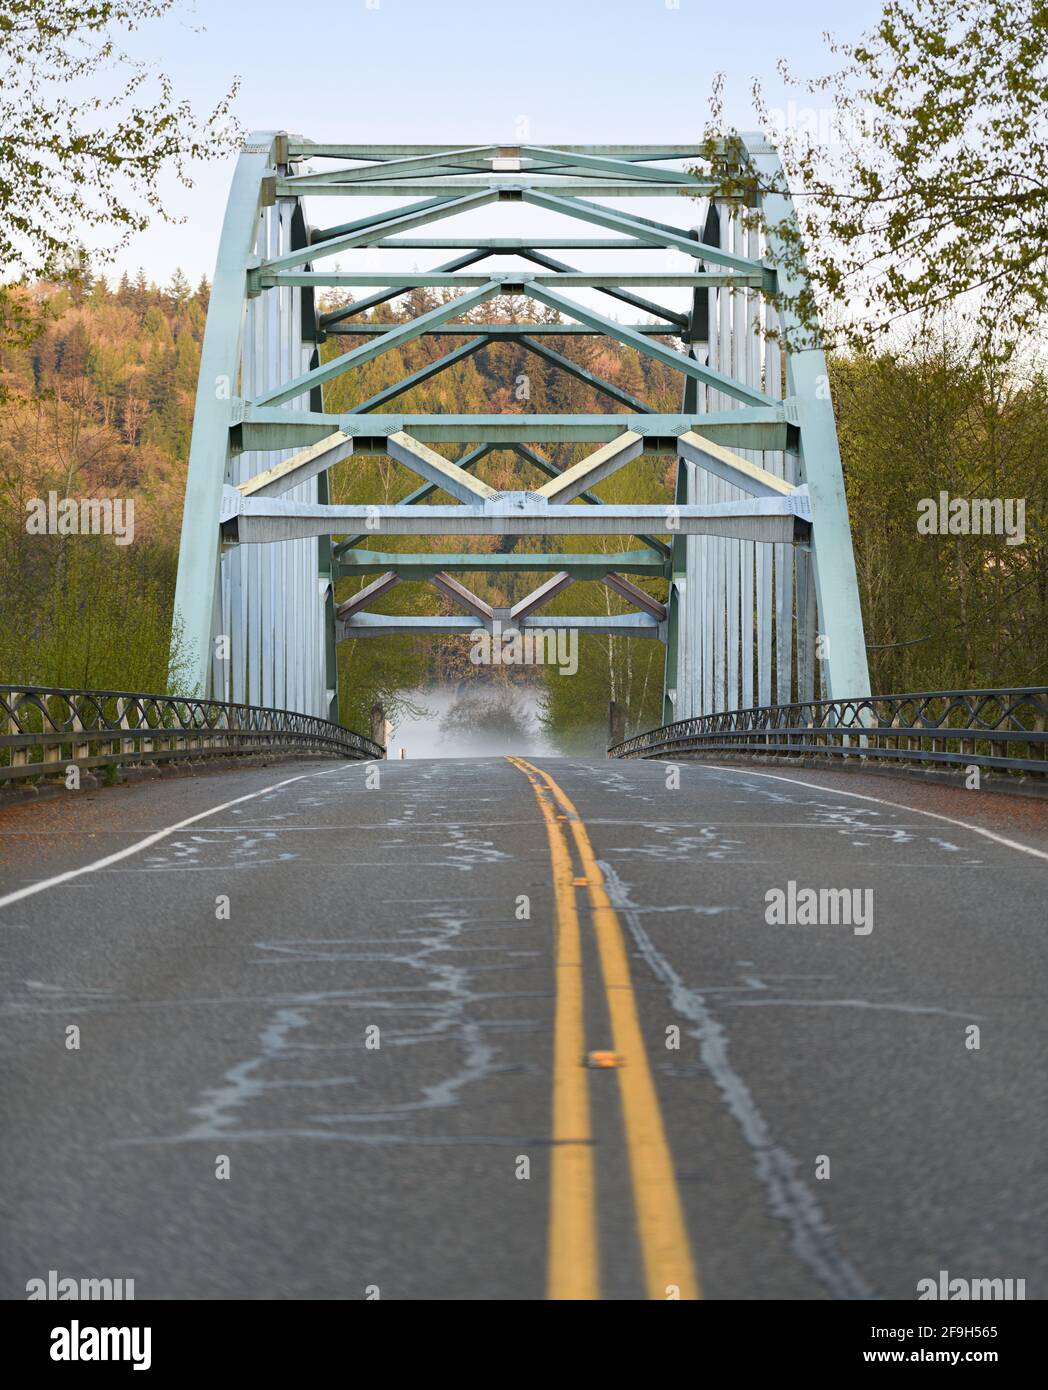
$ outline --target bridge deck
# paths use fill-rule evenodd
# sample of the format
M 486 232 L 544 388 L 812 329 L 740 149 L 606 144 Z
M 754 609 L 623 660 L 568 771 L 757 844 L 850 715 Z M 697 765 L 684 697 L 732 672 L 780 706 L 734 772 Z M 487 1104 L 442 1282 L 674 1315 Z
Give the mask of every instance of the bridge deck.
M 641 1296 L 646 1283 L 629 1160 L 658 1142 L 642 1093 L 645 1057 L 567 1073 L 553 1043 L 581 980 L 584 1050 L 615 1050 L 596 942 L 620 930 L 630 973 L 614 1005 L 634 1004 L 689 1246 L 707 1298 L 915 1297 L 917 1280 L 939 1274 L 1026 1277 L 1028 1298 L 1048 1295 L 1048 1252 L 1036 1229 L 1045 1209 L 1048 1106 L 1040 1085 L 1048 1044 L 1043 998 L 1048 805 L 844 775 L 684 765 L 679 790 L 667 790 L 665 764 L 538 760 L 579 810 L 612 910 L 598 908 L 570 819 L 548 825 L 525 769 L 493 761 L 383 763 L 380 788 L 367 789 L 368 765 L 293 764 L 73 795 L 0 813 L 0 896 L 89 865 L 181 820 L 249 796 L 95 872 L 78 875 L 0 908 L 8 951 L 2 1023 L 8 1052 L 3 1180 L 9 1208 L 0 1293 L 17 1298 L 46 1271 L 130 1278 L 140 1297 L 365 1296 L 542 1297 L 548 1282 L 553 1075 L 589 1092 L 594 1172 L 600 1289 L 606 1298 Z M 872 930 L 766 923 L 766 892 L 788 884 L 872 890 Z M 578 912 L 582 968 L 555 988 L 551 838 L 573 855 L 559 913 Z M 562 1190 L 560 1212 L 585 1223 L 578 1196 Z M 518 895 L 530 897 L 530 921 L 515 918 Z M 229 1156 L 229 1181 L 214 1177 L 217 1156 Z M 981 1028 L 981 1049 L 965 1048 L 969 1025 Z M 218 896 L 229 896 L 229 920 L 215 920 Z M 80 1027 L 80 1050 L 66 1049 L 68 1026 Z M 364 1047 L 370 1026 L 381 1028 L 379 1050 Z

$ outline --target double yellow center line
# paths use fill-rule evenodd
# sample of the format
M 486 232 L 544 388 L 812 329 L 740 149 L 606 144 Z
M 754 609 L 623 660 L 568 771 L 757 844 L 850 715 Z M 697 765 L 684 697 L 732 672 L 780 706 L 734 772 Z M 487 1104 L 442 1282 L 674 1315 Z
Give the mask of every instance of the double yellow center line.
M 552 866 L 555 903 L 555 1004 L 552 1126 L 553 1132 L 547 1293 L 551 1299 L 595 1299 L 601 1296 L 596 1218 L 596 1182 L 585 1046 L 583 970 L 577 889 L 586 887 L 618 1068 L 620 1097 L 638 1233 L 649 1299 L 701 1298 L 668 1143 L 639 1020 L 622 929 L 610 900 L 586 828 L 573 803 L 550 775 L 519 757 L 507 759 L 529 778 L 545 822 Z M 582 873 L 576 877 L 571 850 L 572 840 Z

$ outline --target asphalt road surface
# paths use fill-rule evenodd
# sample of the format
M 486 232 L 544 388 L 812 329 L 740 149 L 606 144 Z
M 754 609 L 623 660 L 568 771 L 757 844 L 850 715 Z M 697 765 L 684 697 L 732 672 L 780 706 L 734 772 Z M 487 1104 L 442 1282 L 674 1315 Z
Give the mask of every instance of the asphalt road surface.
M 1 1295 L 22 1299 L 32 1278 L 132 1278 L 139 1298 L 642 1298 L 779 1299 L 916 1298 L 921 1279 L 1024 1278 L 1027 1299 L 1048 1297 L 1048 1010 L 1048 803 L 913 785 L 904 779 L 683 764 L 678 778 L 662 763 L 492 759 L 371 764 L 297 763 L 73 793 L 0 812 L 3 1102 Z M 848 890 L 820 903 L 821 923 L 803 921 L 807 889 Z M 798 921 L 768 921 L 781 901 Z

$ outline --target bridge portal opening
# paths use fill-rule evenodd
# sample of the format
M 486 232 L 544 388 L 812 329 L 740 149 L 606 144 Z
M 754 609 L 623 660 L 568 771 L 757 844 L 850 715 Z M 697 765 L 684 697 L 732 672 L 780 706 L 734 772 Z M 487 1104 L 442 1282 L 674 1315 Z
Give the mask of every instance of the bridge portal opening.
M 376 697 L 401 706 L 405 736 L 517 744 L 555 734 L 566 752 L 584 729 L 604 730 L 609 700 L 626 712 L 627 730 L 717 712 L 870 690 L 836 431 L 822 352 L 794 337 L 807 279 L 782 235 L 794 212 L 775 152 L 760 136 L 654 146 L 353 145 L 263 131 L 244 144 L 229 199 L 202 353 L 175 602 L 176 636 L 197 691 L 220 699 L 313 713 L 361 727 Z M 454 639 L 466 649 L 476 634 L 491 644 L 553 642 L 558 678 L 527 681 L 459 676 L 417 658 L 429 640 Z

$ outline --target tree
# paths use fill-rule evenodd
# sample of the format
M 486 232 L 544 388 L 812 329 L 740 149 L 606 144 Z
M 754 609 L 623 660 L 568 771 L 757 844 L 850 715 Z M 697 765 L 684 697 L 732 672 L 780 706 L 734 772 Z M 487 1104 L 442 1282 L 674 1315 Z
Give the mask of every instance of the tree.
M 886 0 L 878 24 L 856 44 L 831 43 L 831 51 L 844 60 L 837 72 L 802 84 L 830 119 L 816 132 L 802 119 L 793 131 L 769 110 L 758 87 L 754 88 L 761 122 L 775 139 L 801 211 L 799 230 L 786 228 L 786 262 L 800 257 L 803 240 L 815 294 L 795 303 L 808 330 L 815 326 L 815 299 L 829 300 L 842 310 L 836 341 L 865 349 L 895 323 L 955 300 L 969 317 L 1014 339 L 1039 324 L 1048 302 L 1048 8 L 1047 0 Z M 818 142 L 830 126 L 835 152 Z
M 112 238 L 102 253 L 112 255 L 155 216 L 175 221 L 160 195 L 160 177 L 172 171 L 184 187 L 191 187 L 190 165 L 224 154 L 242 135 L 230 113 L 236 82 L 208 115 L 197 116 L 186 102 L 176 100 L 169 78 L 128 57 L 118 47 L 118 37 L 170 12 L 177 0 L 0 0 L 0 263 L 10 276 L 62 279 L 82 273 L 85 232 Z M 33 298 L 0 284 L 0 344 L 27 341 L 40 325 Z M 104 70 L 117 75 L 111 95 L 84 96 L 84 86 Z
M 192 288 L 180 268 L 176 268 L 167 290 L 167 294 L 174 306 L 179 309 L 183 308 L 192 296 Z
M 943 689 L 1035 684 L 1042 680 L 1048 653 L 1048 486 L 1043 465 L 1043 437 L 1048 425 L 1048 384 L 1043 373 L 1015 362 L 1002 363 L 1000 351 L 950 315 L 938 314 L 917 322 L 906 340 L 885 353 L 835 355 L 829 363 L 851 512 L 862 521 L 855 529 L 856 561 L 875 690 Z M 922 534 L 917 522 L 923 498 L 938 501 L 941 489 L 952 497 L 1023 499 L 1025 539 L 1017 545 L 1001 534 Z

